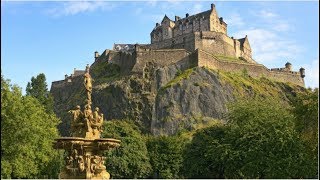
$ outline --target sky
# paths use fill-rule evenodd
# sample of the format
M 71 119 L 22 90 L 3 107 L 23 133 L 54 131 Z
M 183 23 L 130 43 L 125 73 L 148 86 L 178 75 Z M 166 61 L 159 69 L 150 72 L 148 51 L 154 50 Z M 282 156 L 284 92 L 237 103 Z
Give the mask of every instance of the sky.
M 1 1 L 1 71 L 6 79 L 10 79 L 12 84 L 16 84 L 24 90 L 31 77 L 43 72 L 46 76 L 49 90 L 52 82 L 64 79 L 64 75 L 73 73 L 74 68 L 79 69 L 85 69 L 86 64 L 92 64 L 94 60 L 94 52 L 98 51 L 101 55 L 105 49 L 112 49 L 114 43 L 139 43 L 143 44 L 150 43 L 150 34 L 156 23 L 160 23 L 165 14 L 173 21 L 175 14 L 183 18 L 187 12 L 191 15 L 210 9 L 210 4 L 214 3 L 219 16 L 223 18 L 228 25 L 228 37 L 242 38 L 247 34 L 253 53 L 253 59 L 269 68 L 284 67 L 285 62 L 291 62 L 294 71 L 298 71 L 300 67 L 304 67 L 306 71 L 305 85 L 312 88 L 319 87 L 319 1 L 272 1 L 268 2 L 260 1 L 179 1 L 175 0 L 165 1 L 49 1 Z

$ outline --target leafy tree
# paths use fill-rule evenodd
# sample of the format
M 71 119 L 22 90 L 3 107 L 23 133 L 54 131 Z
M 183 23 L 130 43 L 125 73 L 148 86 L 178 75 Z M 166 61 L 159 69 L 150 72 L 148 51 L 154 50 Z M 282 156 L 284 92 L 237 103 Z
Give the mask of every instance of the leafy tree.
M 149 160 L 147 149 L 144 137 L 141 134 L 139 128 L 130 121 L 126 120 L 115 120 L 111 121 L 107 121 L 104 126 L 104 130 L 103 137 L 109 138 L 113 138 L 121 140 L 121 144 L 120 147 L 106 153 L 107 161 L 106 163 L 107 169 L 111 175 L 112 178 L 147 178 L 151 170 L 151 166 Z
M 318 105 L 319 101 L 318 90 L 316 87 L 316 89 L 307 91 L 305 92 L 299 93 L 292 103 L 293 105 L 293 111 L 292 111 L 295 116 L 296 128 L 300 135 L 301 139 L 303 139 L 311 154 L 313 158 L 313 162 L 315 162 L 315 166 L 317 166 L 318 158 L 318 134 L 319 136 L 318 129 L 318 120 L 319 116 L 318 111 L 319 107 Z
M 290 111 L 281 104 L 273 100 L 252 99 L 254 100 L 241 100 L 230 107 L 228 124 L 215 126 L 200 130 L 195 135 L 190 145 L 186 147 L 185 155 L 184 168 L 188 176 L 192 178 L 308 178 L 316 176 L 317 170 L 304 145 L 295 129 L 294 122 L 294 118 Z
M 8 80 L 4 80 L 3 76 L 1 76 L 1 178 L 56 178 L 56 174 L 50 174 L 50 167 L 52 163 L 58 155 L 56 150 L 52 148 L 53 139 L 58 137 L 58 132 L 56 127 L 60 120 L 52 114 L 48 114 L 37 99 L 30 96 L 22 96 L 20 87 L 15 86 L 11 86 Z
M 168 136 L 170 137 L 162 136 L 157 137 L 149 137 L 147 142 L 147 146 L 151 164 L 153 169 L 153 178 L 163 178 L 167 179 L 180 178 L 182 177 L 181 169 L 183 160 L 182 153 L 185 145 L 188 141 L 187 139 L 180 136 Z
M 49 91 L 48 92 L 47 86 L 45 74 L 41 73 L 35 77 L 33 77 L 31 78 L 31 82 L 28 82 L 26 89 L 26 95 L 28 95 L 34 97 L 39 100 L 40 103 L 45 106 L 46 110 L 51 113 L 53 112 L 53 98 Z

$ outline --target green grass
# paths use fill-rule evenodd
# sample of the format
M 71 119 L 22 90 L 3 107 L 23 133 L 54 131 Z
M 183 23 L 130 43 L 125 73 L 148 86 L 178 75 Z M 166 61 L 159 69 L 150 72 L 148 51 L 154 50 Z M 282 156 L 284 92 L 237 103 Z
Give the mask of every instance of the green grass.
M 95 81 L 95 83 L 101 83 L 109 81 L 112 81 L 120 77 L 120 68 L 118 65 L 110 63 L 102 62 L 95 64 L 91 69 L 91 74 Z
M 193 68 L 192 68 L 181 72 L 182 71 L 178 71 L 175 78 L 170 81 L 164 86 L 160 89 L 164 89 L 163 90 L 173 86 L 174 85 L 179 83 L 180 82 L 184 79 L 188 79 L 191 74 L 192 74 L 193 70 Z
M 238 62 L 242 62 L 243 63 L 247 61 L 234 57 L 221 55 L 213 55 L 216 57 L 220 60 L 225 61 Z
M 253 78 L 249 76 L 242 72 L 236 73 L 226 72 L 219 70 L 218 73 L 220 81 L 221 79 L 222 84 L 227 85 L 227 84 L 232 86 L 234 90 L 234 95 L 237 97 L 244 97 L 248 96 L 248 94 L 259 96 L 268 97 L 279 99 L 283 99 L 287 97 L 288 96 L 287 92 L 295 91 L 299 91 L 301 89 L 296 86 L 296 85 L 289 83 L 276 82 L 276 81 L 269 79 L 265 77 L 257 78 Z M 217 72 L 217 71 L 210 69 L 209 70 L 213 72 Z

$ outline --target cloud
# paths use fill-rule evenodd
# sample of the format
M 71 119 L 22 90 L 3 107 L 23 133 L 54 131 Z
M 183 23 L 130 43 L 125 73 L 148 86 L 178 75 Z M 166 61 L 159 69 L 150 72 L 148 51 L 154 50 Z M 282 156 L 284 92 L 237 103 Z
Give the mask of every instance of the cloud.
M 305 83 L 306 87 L 308 87 L 315 88 L 315 87 L 319 88 L 319 58 L 317 58 L 313 60 L 311 64 L 305 64 L 301 66 L 305 68 L 306 77 L 305 75 Z
M 241 16 L 238 14 L 232 13 L 234 14 L 232 14 L 224 19 L 227 19 L 225 20 L 227 24 L 232 24 L 232 26 L 243 26 L 245 24 Z
M 278 15 L 270 11 L 264 10 L 260 10 L 262 11 L 259 11 L 257 15 L 264 18 L 273 18 L 278 16 Z
M 257 29 L 244 30 L 237 32 L 234 36 L 238 38 L 242 38 L 246 35 L 248 35 L 249 40 L 253 54 L 253 58 L 259 62 L 260 63 L 270 63 L 280 59 L 294 59 L 294 57 L 302 51 L 302 48 L 298 46 L 296 42 L 293 40 L 288 40 L 283 38 L 279 36 L 271 30 L 261 29 L 255 28 Z
M 109 2 L 101 1 L 71 1 L 62 4 L 62 7 L 59 7 L 47 10 L 47 14 L 51 15 L 55 17 L 64 16 L 73 15 L 86 12 L 91 12 L 97 10 L 112 10 L 115 6 L 115 4 Z

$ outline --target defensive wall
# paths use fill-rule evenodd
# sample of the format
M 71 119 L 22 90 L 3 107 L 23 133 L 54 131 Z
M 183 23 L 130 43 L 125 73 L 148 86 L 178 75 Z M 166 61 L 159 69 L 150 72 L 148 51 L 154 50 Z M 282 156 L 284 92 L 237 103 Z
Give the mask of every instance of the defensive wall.
M 228 72 L 240 72 L 246 69 L 246 70 L 250 76 L 257 78 L 261 77 L 265 77 L 271 79 L 282 82 L 288 82 L 299 85 L 304 87 L 304 80 L 299 72 L 289 71 L 285 71 L 280 69 L 275 69 L 271 70 L 260 64 L 255 64 L 236 62 L 226 61 L 220 60 L 215 56 L 205 51 L 198 49 L 196 51 L 198 62 L 197 60 L 197 65 L 200 67 L 207 67 L 211 69 L 227 71 Z
M 233 57 L 241 57 L 250 63 L 256 63 L 252 58 L 251 50 L 250 46 L 247 41 L 247 36 L 242 40 L 244 41 L 242 47 L 239 40 L 229 37 L 225 34 L 221 32 L 207 31 L 202 31 L 200 32 L 194 32 L 178 36 L 158 42 L 155 42 L 151 44 L 143 46 L 144 48 L 155 49 L 153 50 L 160 49 L 185 49 L 191 52 L 197 49 L 204 49 L 209 52 L 213 54 L 228 56 Z
M 159 49 L 155 50 L 146 48 L 144 47 L 136 46 L 135 51 L 131 53 L 119 51 L 107 50 L 103 52 L 103 54 L 96 59 L 95 63 L 101 61 L 108 63 L 113 63 L 119 65 L 122 74 L 127 74 L 134 73 L 143 75 L 146 68 L 150 63 L 161 67 L 175 64 L 182 68 L 181 70 L 197 66 L 202 67 L 207 67 L 216 70 L 221 70 L 229 72 L 241 72 L 245 69 L 249 75 L 256 78 L 263 77 L 269 78 L 281 82 L 288 82 L 299 85 L 304 87 L 304 80 L 302 77 L 301 72 L 295 72 L 290 69 L 284 68 L 267 69 L 264 65 L 255 63 L 248 63 L 240 60 L 236 61 L 222 60 L 216 56 L 202 49 L 198 49 L 192 52 L 188 51 L 185 49 Z M 64 80 L 52 82 L 52 86 L 57 87 L 65 86 L 69 82 L 71 82 L 72 76 L 66 77 Z

